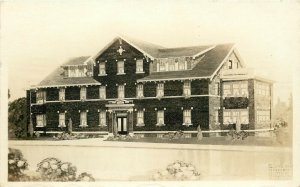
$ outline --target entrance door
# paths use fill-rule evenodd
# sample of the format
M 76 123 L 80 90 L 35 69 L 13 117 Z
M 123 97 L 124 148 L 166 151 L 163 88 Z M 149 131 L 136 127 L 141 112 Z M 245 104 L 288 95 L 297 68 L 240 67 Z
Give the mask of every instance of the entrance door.
M 118 134 L 127 134 L 127 117 L 117 117 L 117 124 Z

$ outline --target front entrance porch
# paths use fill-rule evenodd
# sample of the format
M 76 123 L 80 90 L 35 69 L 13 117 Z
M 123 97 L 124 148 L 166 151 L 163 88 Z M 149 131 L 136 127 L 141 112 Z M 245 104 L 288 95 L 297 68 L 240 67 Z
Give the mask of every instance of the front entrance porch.
M 108 117 L 108 122 L 109 134 L 118 135 L 116 134 L 122 135 L 133 134 L 133 108 L 134 104 L 130 101 L 124 100 L 119 100 L 119 99 L 115 101 L 112 101 L 108 104 L 106 106 L 108 109 L 109 114 Z

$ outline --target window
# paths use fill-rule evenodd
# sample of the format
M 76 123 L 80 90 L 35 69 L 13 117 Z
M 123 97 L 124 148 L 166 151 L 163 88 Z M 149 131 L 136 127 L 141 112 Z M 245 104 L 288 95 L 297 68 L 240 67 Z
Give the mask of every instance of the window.
M 224 124 L 230 124 L 231 122 L 231 112 L 229 111 L 224 111 L 223 116 L 223 120 Z
M 237 83 L 238 84 L 233 84 L 233 95 L 235 96 L 239 96 L 240 95 L 239 92 L 240 88 L 239 90 L 239 84 Z
M 75 66 L 69 66 L 68 69 L 68 76 L 71 77 L 85 77 L 87 72 L 87 70 L 86 66 L 83 65 L 79 66 L 73 65 Z
M 241 117 L 241 122 L 240 120 L 241 124 L 248 124 L 249 123 L 249 119 L 248 110 L 244 110 L 246 111 L 241 111 L 240 115 L 241 115 L 240 119 Z
M 119 99 L 123 99 L 125 94 L 124 91 L 125 93 L 124 89 L 124 85 L 119 85 L 118 88 L 118 97 Z
M 231 85 L 227 84 L 224 84 L 223 87 L 223 95 L 226 96 L 232 95 L 231 94 Z
M 233 62 L 234 61 L 230 60 L 228 62 L 228 69 L 232 69 L 233 67 Z
M 244 96 L 248 96 L 248 84 L 246 83 L 242 83 L 241 86 L 241 95 Z
M 125 73 L 124 68 L 124 61 L 118 61 L 117 66 L 117 71 L 118 73 L 116 74 L 124 74 Z
M 183 123 L 184 121 L 183 125 L 188 125 L 186 126 L 192 125 L 191 122 L 191 110 L 184 110 L 183 113 Z
M 100 86 L 99 93 L 100 99 L 106 99 L 106 86 Z
M 260 122 L 269 122 L 270 120 L 270 111 L 268 110 L 260 110 L 262 111 L 257 111 L 257 121 Z
M 165 62 L 159 62 L 159 71 L 166 71 L 165 64 Z
M 87 123 L 87 112 L 81 112 L 80 115 L 80 125 L 78 126 L 83 127 L 87 127 L 88 126 Z
M 44 114 L 39 114 L 41 115 L 36 115 L 36 127 L 45 127 L 46 125 L 46 115 Z
M 175 71 L 176 70 L 175 67 L 175 61 L 170 61 L 169 64 L 168 68 L 170 72 L 171 71 Z
M 59 93 L 59 99 L 60 101 L 64 101 L 65 99 L 65 88 L 60 88 Z
M 239 112 L 237 111 L 233 111 L 232 114 L 232 123 L 237 123 L 239 119 Z
M 164 111 L 163 110 L 159 110 L 157 113 L 157 126 L 160 126 L 165 125 L 164 122 Z
M 106 126 L 106 111 L 101 111 L 99 114 L 99 126 Z
M 164 95 L 164 84 L 162 83 L 158 83 L 157 86 L 157 97 L 163 97 Z
M 141 59 L 142 60 L 137 60 L 136 63 L 136 73 L 143 73 L 143 60 Z
M 78 66 L 78 72 L 77 77 L 85 77 L 86 75 L 86 68 L 83 66 Z
M 86 87 L 81 87 L 80 92 L 80 98 L 81 100 L 85 100 L 86 98 Z
M 101 62 L 99 65 L 99 75 L 106 75 L 105 64 L 105 62 Z
M 143 97 L 143 84 L 138 84 L 137 87 L 137 97 L 139 98 Z
M 39 89 L 36 93 L 37 102 L 38 104 L 42 104 L 45 103 L 46 99 L 46 91 L 40 90 Z
M 143 110 L 139 110 L 137 113 L 137 126 L 144 126 L 144 111 Z
M 191 82 L 189 81 L 184 81 L 183 92 L 184 96 L 190 96 L 191 94 Z
M 65 113 L 59 113 L 59 123 L 58 127 L 66 127 L 65 120 Z
M 257 83 L 256 90 L 257 88 L 257 94 L 264 96 L 270 96 L 270 90 L 269 85 L 262 83 Z
M 178 70 L 184 70 L 185 68 L 185 62 L 183 61 L 179 61 L 178 64 Z

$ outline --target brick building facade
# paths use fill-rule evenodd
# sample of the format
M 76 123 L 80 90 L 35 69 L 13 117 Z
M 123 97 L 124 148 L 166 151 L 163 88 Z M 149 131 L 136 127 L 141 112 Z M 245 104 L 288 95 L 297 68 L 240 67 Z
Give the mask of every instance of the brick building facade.
M 59 67 L 37 85 L 27 90 L 28 114 L 28 123 L 32 125 L 35 131 L 44 131 L 49 132 L 64 131 L 72 120 L 72 131 L 82 131 L 117 134 L 152 133 L 163 131 L 195 131 L 200 124 L 202 130 L 225 130 L 233 127 L 239 130 L 271 129 L 272 97 L 272 81 L 256 76 L 248 70 L 233 44 L 226 44 L 176 48 L 166 48 L 152 44 L 122 37 L 117 37 L 94 56 L 84 56 L 72 59 Z

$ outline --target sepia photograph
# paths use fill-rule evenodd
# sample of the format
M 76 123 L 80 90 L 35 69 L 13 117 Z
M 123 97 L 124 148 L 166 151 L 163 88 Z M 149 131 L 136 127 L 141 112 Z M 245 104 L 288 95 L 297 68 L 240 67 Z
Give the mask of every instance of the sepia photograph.
M 1 78 L 1 186 L 78 186 L 200 186 L 299 186 L 296 151 L 299 144 L 296 133 L 299 128 L 295 123 L 295 107 L 299 101 L 295 89 L 300 50 L 300 30 L 299 1 L 197 1 L 193 0 L 155 1 L 108 1 L 104 0 L 50 1 L 26 0 L 26 1 L 1 1 Z

